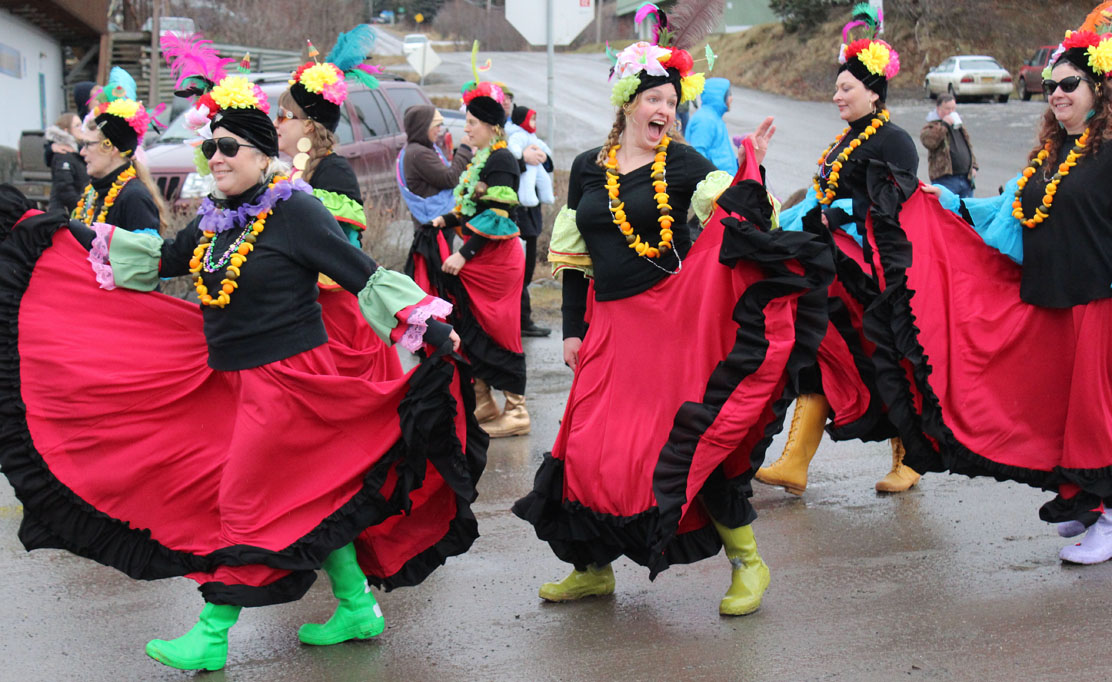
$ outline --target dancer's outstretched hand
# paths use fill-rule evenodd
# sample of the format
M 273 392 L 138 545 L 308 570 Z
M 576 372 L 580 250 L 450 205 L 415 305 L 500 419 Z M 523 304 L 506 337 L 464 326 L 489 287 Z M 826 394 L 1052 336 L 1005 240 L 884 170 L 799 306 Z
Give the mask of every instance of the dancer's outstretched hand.
M 762 165 L 770 143 L 775 133 L 774 117 L 770 116 L 764 119 L 755 132 L 747 136 L 754 148 L 755 160 L 758 165 Z M 738 151 L 738 157 L 739 167 L 743 167 L 746 162 L 746 149 L 744 145 L 740 145 Z

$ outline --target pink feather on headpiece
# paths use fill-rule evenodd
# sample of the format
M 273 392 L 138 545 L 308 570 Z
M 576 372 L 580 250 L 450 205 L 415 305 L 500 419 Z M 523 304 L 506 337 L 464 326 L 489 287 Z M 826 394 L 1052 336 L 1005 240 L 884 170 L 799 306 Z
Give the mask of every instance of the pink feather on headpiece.
M 175 86 L 180 88 L 184 81 L 190 77 L 200 76 L 215 84 L 227 75 L 225 67 L 235 62 L 234 58 L 221 58 L 216 50 L 211 47 L 212 43 L 200 34 L 194 34 L 181 38 L 171 32 L 161 36 L 160 45 L 166 61 L 177 80 Z
M 353 68 L 358 69 L 372 75 L 381 75 L 384 73 L 381 67 L 376 65 L 361 64 Z

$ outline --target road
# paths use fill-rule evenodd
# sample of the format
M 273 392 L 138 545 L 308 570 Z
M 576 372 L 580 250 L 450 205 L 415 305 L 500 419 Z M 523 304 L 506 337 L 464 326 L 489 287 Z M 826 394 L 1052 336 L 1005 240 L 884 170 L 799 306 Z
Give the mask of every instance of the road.
M 724 118 L 732 135 L 750 133 L 767 116 L 775 116 L 777 132 L 765 162 L 770 187 L 783 199 L 797 189 L 810 186 L 816 158 L 845 126 L 830 102 L 804 102 L 741 88 L 734 88 L 734 107 Z M 568 168 L 577 153 L 602 144 L 614 120 L 615 108 L 609 103 L 608 60 L 601 54 L 561 54 L 557 56 L 555 98 L 555 140 L 546 139 L 554 151 L 558 167 Z M 969 103 L 958 106 L 972 139 L 981 169 L 976 196 L 997 195 L 999 187 L 1023 167 L 1027 152 L 1034 143 L 1035 122 L 1045 109 L 1044 101 L 1012 101 L 1006 104 Z M 480 53 L 480 62 L 490 58 L 493 66 L 482 78 L 506 82 L 515 93 L 515 102 L 537 109 L 543 134 L 547 96 L 547 56 L 540 52 Z M 449 52 L 440 55 L 444 63 L 426 79 L 426 90 L 433 95 L 458 95 L 460 85 L 471 79 L 468 53 Z M 920 150 L 920 177 L 927 179 L 927 154 L 918 141 L 918 133 L 934 103 L 925 99 L 891 101 L 892 120 L 910 133 Z
M 319 648 L 298 645 L 297 625 L 326 618 L 334 605 L 324 577 L 300 603 L 246 610 L 233 631 L 227 670 L 196 679 L 245 681 L 368 680 L 626 681 L 657 680 L 864 680 L 1098 679 L 1108 673 L 1105 655 L 1093 642 L 1112 605 L 1112 565 L 1065 567 L 1056 558 L 1063 541 L 1035 513 L 1048 494 L 1021 486 L 930 474 L 914 490 L 897 496 L 878 496 L 872 485 L 890 466 L 885 443 L 823 443 L 811 469 L 810 487 L 802 498 L 756 484 L 756 536 L 774 577 L 760 613 L 740 619 L 719 618 L 716 606 L 729 581 L 725 557 L 672 568 L 650 584 L 646 571 L 623 559 L 615 564 L 619 589 L 614 597 L 564 605 L 541 604 L 535 589 L 568 570 L 508 508 L 530 489 L 534 472 L 555 436 L 572 375 L 561 363 L 559 339 L 524 339 L 529 365 L 528 401 L 534 422 L 532 435 L 492 442 L 476 508 L 482 536 L 467 555 L 450 560 L 421 586 L 379 595 L 389 625 L 374 641 Z M 137 583 L 115 571 L 58 550 L 23 551 L 16 538 L 22 511 L 5 481 L 0 484 L 0 603 L 2 680 L 189 680 L 195 676 L 161 667 L 142 654 L 148 638 L 178 636 L 191 626 L 202 603 L 193 583 L 185 579 Z M 781 127 L 768 162 L 770 177 L 783 194 L 806 184 L 812 161 L 841 127 L 831 107 L 738 90 L 728 123 L 737 132 L 751 127 L 768 112 L 776 114 Z M 961 106 L 983 168 L 981 193 L 988 193 L 1019 166 L 1040 102 Z M 597 58 L 574 55 L 565 60 L 576 86 L 562 89 L 557 152 L 564 165 L 573 151 L 601 141 L 609 115 Z M 537 55 L 496 56 L 492 76 L 512 83 L 524 102 L 544 101 Z M 922 101 L 893 104 L 894 117 L 915 132 L 928 104 Z M 784 444 L 782 432 L 769 450 L 774 456 Z

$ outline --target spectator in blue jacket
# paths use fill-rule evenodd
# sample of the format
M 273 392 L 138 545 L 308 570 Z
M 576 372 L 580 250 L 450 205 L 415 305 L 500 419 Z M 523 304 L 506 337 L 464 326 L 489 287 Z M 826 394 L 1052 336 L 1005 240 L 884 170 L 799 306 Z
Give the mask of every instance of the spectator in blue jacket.
M 683 132 L 687 142 L 709 160 L 720 170 L 733 174 L 738 171 L 738 163 L 735 150 L 723 119 L 724 114 L 729 110 L 732 102 L 731 83 L 727 78 L 707 78 L 701 99 L 702 103 L 699 109 L 691 116 L 688 126 Z

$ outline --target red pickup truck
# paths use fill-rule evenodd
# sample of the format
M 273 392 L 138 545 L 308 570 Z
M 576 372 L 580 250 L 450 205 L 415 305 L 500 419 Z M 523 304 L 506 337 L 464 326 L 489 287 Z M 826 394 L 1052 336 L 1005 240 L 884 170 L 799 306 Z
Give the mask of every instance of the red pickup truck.
M 378 88 L 373 90 L 349 84 L 348 96 L 341 111 L 341 119 L 336 132 L 339 142 L 335 152 L 348 160 L 359 179 L 365 201 L 398 192 L 394 169 L 396 156 L 406 142 L 403 120 L 404 113 L 410 106 L 431 104 L 427 96 L 416 84 L 401 80 L 387 80 L 383 77 Z M 152 175 L 168 203 L 172 205 L 194 202 L 202 197 L 206 186 L 193 165 L 194 147 L 187 143 L 197 137 L 184 124 L 184 115 L 178 115 L 155 144 L 146 150 L 148 164 Z M 288 87 L 288 73 L 274 74 L 257 74 L 252 77 L 260 86 L 272 103 L 271 114 L 277 114 L 276 100 L 283 90 Z
M 1042 80 L 1043 81 L 1042 71 L 1048 64 L 1049 59 L 1057 46 L 1045 45 L 1037 49 L 1034 55 L 1021 66 L 1016 81 L 1017 93 L 1023 101 L 1029 101 L 1032 95 L 1043 94 Z

